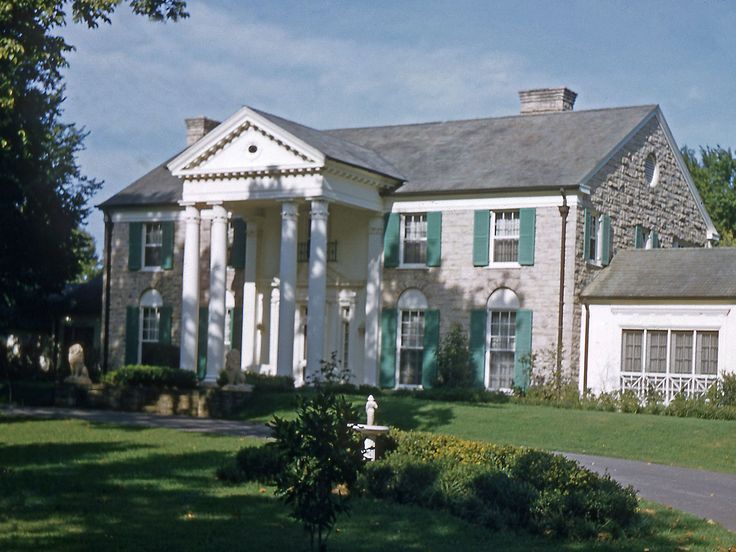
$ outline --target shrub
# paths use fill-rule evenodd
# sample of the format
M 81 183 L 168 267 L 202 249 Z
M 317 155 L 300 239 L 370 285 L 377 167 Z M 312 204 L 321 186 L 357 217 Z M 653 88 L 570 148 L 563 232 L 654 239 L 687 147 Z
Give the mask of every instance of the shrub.
M 250 482 L 254 481 L 265 484 L 274 484 L 278 473 L 284 469 L 284 460 L 274 443 L 268 443 L 262 446 L 254 447 L 244 447 L 236 454 L 235 461 L 227 464 L 217 470 L 217 478 L 232 483 Z
M 245 374 L 245 382 L 254 386 L 254 392 L 286 392 L 294 390 L 294 379 L 289 376 L 275 376 L 246 371 Z
M 106 373 L 102 378 L 103 383 L 116 386 L 144 386 L 167 387 L 183 389 L 193 389 L 197 387 L 198 383 L 196 372 L 191 371 L 159 366 L 137 365 L 128 365 Z
M 313 398 L 298 397 L 297 419 L 290 421 L 275 417 L 270 423 L 275 439 L 274 447 L 283 462 L 283 467 L 274 475 L 278 493 L 292 509 L 292 517 L 301 522 L 310 535 L 310 540 L 313 550 L 316 542 L 317 550 L 326 550 L 326 541 L 339 514 L 349 510 L 349 493 L 333 492 L 340 484 L 352 488 L 363 465 L 363 452 L 358 434 L 347 424 L 357 419 L 357 411 L 344 396 L 337 395 L 328 387 L 322 387 Z
M 474 523 L 478 523 L 490 528 L 526 528 L 538 533 L 563 537 L 584 538 L 593 536 L 603 531 L 616 535 L 632 525 L 636 518 L 637 499 L 632 488 L 624 488 L 607 476 L 600 476 L 563 457 L 540 451 L 464 440 L 453 437 L 395 430 L 390 433 L 397 447 L 383 459 L 367 465 L 362 480 L 365 491 L 372 496 L 445 510 Z
M 437 385 L 441 387 L 471 387 L 474 382 L 474 374 L 467 336 L 460 323 L 454 323 L 443 339 L 437 351 L 438 378 Z
M 721 403 L 726 406 L 736 406 L 736 374 L 724 374 L 721 383 Z

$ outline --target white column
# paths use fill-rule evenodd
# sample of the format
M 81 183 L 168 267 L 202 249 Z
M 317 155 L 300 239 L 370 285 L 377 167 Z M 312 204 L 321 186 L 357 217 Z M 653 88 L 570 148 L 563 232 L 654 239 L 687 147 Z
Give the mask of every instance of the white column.
M 180 369 L 196 371 L 197 367 L 199 307 L 200 232 L 200 219 L 199 210 L 192 204 L 185 204 L 185 235 L 182 286 L 180 345 Z
M 222 204 L 216 204 L 212 206 L 213 215 L 211 230 L 210 255 L 210 290 L 208 320 L 207 372 L 205 382 L 216 382 L 218 376 L 224 365 L 224 342 L 226 303 L 227 232 L 227 212 Z
M 306 377 L 308 382 L 310 377 L 319 371 L 320 363 L 324 356 L 324 350 L 326 319 L 325 313 L 326 289 L 326 265 L 328 203 L 323 200 L 312 200 L 310 213 L 311 223 L 309 263 L 307 341 L 307 356 Z
M 282 223 L 281 228 L 280 262 L 279 275 L 279 309 L 278 332 L 277 375 L 293 376 L 293 354 L 295 311 L 296 299 L 295 294 L 297 271 L 297 226 L 298 208 L 296 202 L 283 202 L 281 210 Z
M 364 383 L 368 385 L 377 385 L 379 350 L 379 317 L 381 301 L 381 259 L 383 248 L 383 230 L 384 222 L 382 217 L 375 217 L 370 219 L 368 227 L 368 260 L 366 280 L 365 325 L 365 340 Z
M 243 311 L 241 368 L 245 370 L 254 368 L 256 364 L 256 328 L 257 324 L 256 289 L 257 247 L 258 223 L 248 218 L 246 222 L 246 253 L 244 273 L 243 296 Z

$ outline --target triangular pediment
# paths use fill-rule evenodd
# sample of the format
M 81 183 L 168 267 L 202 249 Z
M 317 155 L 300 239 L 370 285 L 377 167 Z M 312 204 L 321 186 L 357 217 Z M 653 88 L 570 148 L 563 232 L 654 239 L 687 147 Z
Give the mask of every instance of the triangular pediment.
M 176 176 L 184 178 L 202 178 L 224 176 L 239 174 L 274 174 L 309 171 L 324 166 L 324 155 L 320 152 L 277 126 L 249 108 L 244 107 L 178 156 L 168 164 L 169 170 Z

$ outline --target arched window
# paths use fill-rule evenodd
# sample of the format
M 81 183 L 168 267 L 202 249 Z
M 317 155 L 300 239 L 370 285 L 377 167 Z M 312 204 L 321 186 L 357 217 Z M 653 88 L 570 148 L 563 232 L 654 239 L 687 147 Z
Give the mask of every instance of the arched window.
M 161 294 L 154 289 L 149 289 L 142 294 L 139 304 L 140 308 L 140 331 L 139 342 L 140 346 L 139 357 L 142 364 L 153 363 L 152 352 L 153 346 L 150 344 L 158 344 L 161 338 L 161 310 L 164 304 Z
M 424 353 L 425 315 L 428 305 L 426 298 L 422 292 L 416 289 L 410 289 L 403 292 L 398 301 L 398 317 L 397 348 L 399 352 L 397 356 L 397 370 L 398 382 L 400 386 L 417 386 L 422 384 L 422 365 Z
M 517 295 L 511 290 L 507 288 L 499 288 L 492 293 L 487 302 L 487 342 L 486 347 L 489 357 L 487 365 L 486 387 L 497 390 L 511 390 L 514 384 L 516 341 L 516 312 L 520 307 Z

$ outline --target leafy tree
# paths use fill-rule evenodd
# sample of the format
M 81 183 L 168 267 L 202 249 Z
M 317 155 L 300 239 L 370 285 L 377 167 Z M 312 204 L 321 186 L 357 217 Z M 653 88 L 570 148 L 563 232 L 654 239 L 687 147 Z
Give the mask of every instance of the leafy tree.
M 721 245 L 736 245 L 736 157 L 730 148 L 725 149 L 720 146 L 712 147 L 708 146 L 700 147 L 698 154 L 685 146 L 682 150 L 683 157 L 697 187 L 705 205 L 721 237 Z
M 89 281 L 101 272 L 101 264 L 96 252 L 94 238 L 86 231 L 79 229 L 74 229 L 75 236 L 74 251 L 74 257 L 77 261 L 76 276 L 73 283 L 80 283 Z
M 472 387 L 474 380 L 474 373 L 467 335 L 460 324 L 454 323 L 451 327 L 449 332 L 445 335 L 437 352 L 438 372 L 438 385 L 449 387 Z
M 84 263 L 85 239 L 78 229 L 89 213 L 88 200 L 102 183 L 82 174 L 76 158 L 86 134 L 72 123 L 62 122 L 64 87 L 61 71 L 68 65 L 66 57 L 74 48 L 58 34 L 70 18 L 93 28 L 110 21 L 110 16 L 123 0 L 0 0 L 0 166 L 0 270 L 0 326 L 17 323 L 17 315 L 76 277 Z M 187 17 L 185 2 L 178 0 L 127 0 L 133 12 L 159 21 Z
M 275 475 L 277 492 L 292 509 L 292 517 L 301 522 L 310 536 L 311 549 L 326 550 L 326 541 L 339 514 L 349 511 L 349 493 L 363 465 L 363 452 L 358 434 L 347 423 L 357 420 L 358 412 L 344 396 L 335 394 L 331 387 L 318 387 L 316 395 L 312 398 L 300 397 L 296 420 L 290 421 L 275 417 L 270 424 L 279 454 L 284 463 L 283 469 Z

